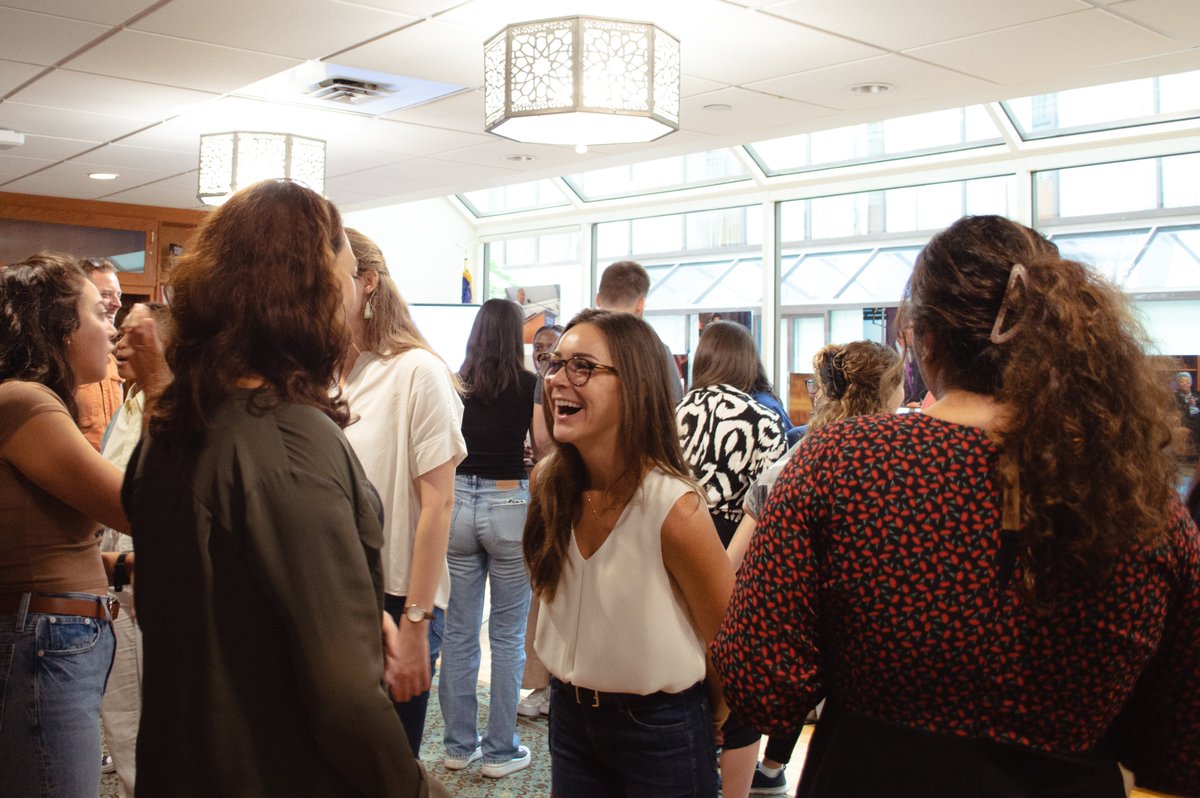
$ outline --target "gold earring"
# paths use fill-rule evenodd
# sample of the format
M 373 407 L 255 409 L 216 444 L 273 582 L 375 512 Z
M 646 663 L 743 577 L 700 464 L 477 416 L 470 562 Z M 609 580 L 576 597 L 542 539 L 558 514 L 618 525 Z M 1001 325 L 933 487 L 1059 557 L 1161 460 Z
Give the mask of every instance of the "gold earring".
M 373 319 L 374 315 L 373 310 L 370 299 L 368 299 L 364 306 L 363 317 L 365 320 L 369 320 Z

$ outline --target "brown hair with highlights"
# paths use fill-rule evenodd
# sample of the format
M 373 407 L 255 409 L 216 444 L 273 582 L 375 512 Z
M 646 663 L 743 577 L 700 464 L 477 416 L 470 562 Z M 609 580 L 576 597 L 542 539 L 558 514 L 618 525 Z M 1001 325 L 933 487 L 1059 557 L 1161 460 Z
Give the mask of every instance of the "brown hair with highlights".
M 826 425 L 850 417 L 892 412 L 893 408 L 886 404 L 902 379 L 902 360 L 894 349 L 872 341 L 857 341 L 846 344 L 833 344 L 823 347 L 812 359 L 822 399 L 808 426 L 809 434 Z
M 1004 459 L 1017 469 L 1022 504 L 1019 557 L 1024 575 L 1023 594 L 1041 609 L 1052 606 L 1057 587 L 1073 583 L 1100 584 L 1134 541 L 1153 542 L 1167 525 L 1171 510 L 1175 465 L 1169 451 L 1174 410 L 1169 390 L 1147 355 L 1150 343 L 1119 290 L 1081 264 L 1062 258 L 1055 245 L 1032 229 L 997 216 L 965 217 L 929 241 L 914 266 L 905 312 L 923 362 L 941 389 L 954 388 L 990 396 L 1013 410 L 1011 420 L 997 434 Z M 1017 263 L 1023 267 L 1023 278 L 1011 278 Z
M 166 358 L 174 379 L 153 408 L 149 429 L 155 434 L 194 442 L 203 437 L 219 404 L 236 390 L 239 379 L 260 378 L 264 384 L 255 390 L 256 403 L 290 402 L 315 406 L 342 427 L 348 423 L 347 405 L 336 388 L 336 374 L 351 340 L 342 304 L 341 282 L 333 269 L 335 257 L 344 240 L 340 214 L 332 203 L 297 182 L 268 179 L 241 190 L 206 218 L 195 235 L 194 244 L 172 273 L 174 330 L 166 346 Z
M 667 374 L 662 367 L 662 345 L 650 326 L 632 314 L 588 309 L 573 317 L 564 332 L 584 323 L 596 326 L 605 339 L 612 354 L 620 395 L 621 417 L 618 439 L 618 457 L 622 464 L 622 481 L 614 486 L 618 493 L 633 494 L 647 469 L 656 468 L 696 486 L 680 448 Z M 576 447 L 555 441 L 553 407 L 549 399 L 550 383 L 547 379 L 543 411 L 550 434 L 551 452 L 538 464 L 536 486 L 532 492 L 523 535 L 523 548 L 534 591 L 547 600 L 553 600 L 571 542 L 571 527 L 582 508 L 582 492 L 589 487 L 585 465 Z

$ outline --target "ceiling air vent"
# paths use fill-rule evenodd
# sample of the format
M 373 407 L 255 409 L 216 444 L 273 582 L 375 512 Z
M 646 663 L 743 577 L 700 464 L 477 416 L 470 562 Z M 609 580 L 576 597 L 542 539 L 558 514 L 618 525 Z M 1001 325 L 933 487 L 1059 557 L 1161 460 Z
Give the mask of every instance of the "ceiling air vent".
M 326 62 L 309 61 L 244 87 L 233 93 L 238 96 L 257 98 L 358 115 L 377 116 L 421 105 L 454 94 L 470 91 L 469 87 L 434 82 L 416 78 L 377 72 Z
M 385 98 L 394 95 L 395 91 L 381 84 L 335 76 L 321 81 L 310 87 L 306 92 L 313 99 L 349 105 L 353 105 Z

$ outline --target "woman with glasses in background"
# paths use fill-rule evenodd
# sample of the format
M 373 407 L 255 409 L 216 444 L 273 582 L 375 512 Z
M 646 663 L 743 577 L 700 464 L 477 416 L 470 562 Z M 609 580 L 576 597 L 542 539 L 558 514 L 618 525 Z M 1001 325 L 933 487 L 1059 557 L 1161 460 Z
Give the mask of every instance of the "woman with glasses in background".
M 705 647 L 722 619 L 734 576 L 699 491 L 680 452 L 659 341 L 649 326 L 634 315 L 586 310 L 569 324 L 546 368 L 544 406 L 552 440 L 552 450 L 536 469 L 524 539 L 525 556 L 540 605 L 536 651 L 552 674 L 550 743 L 553 794 L 576 798 L 603 796 L 716 797 L 717 791 L 712 713 L 705 689 Z

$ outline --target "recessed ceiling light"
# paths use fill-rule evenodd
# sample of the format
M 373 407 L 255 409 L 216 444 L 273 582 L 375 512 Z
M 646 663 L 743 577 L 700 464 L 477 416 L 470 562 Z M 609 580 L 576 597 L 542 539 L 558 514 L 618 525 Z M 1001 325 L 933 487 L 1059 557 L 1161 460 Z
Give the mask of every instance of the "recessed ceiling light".
M 523 163 L 530 162 L 536 159 L 536 156 L 528 154 L 512 154 L 503 156 L 503 159 L 510 162 Z
M 718 112 L 726 112 L 732 110 L 732 106 L 724 103 L 714 103 L 712 104 L 705 105 L 701 108 L 705 111 Z
M 119 174 L 115 173 L 99 172 L 95 172 L 93 173 L 89 173 L 88 177 L 95 180 L 114 180 L 118 178 Z
M 880 82 L 869 82 L 854 85 L 849 88 L 851 92 L 863 94 L 880 94 L 889 92 L 895 88 L 892 84 Z

